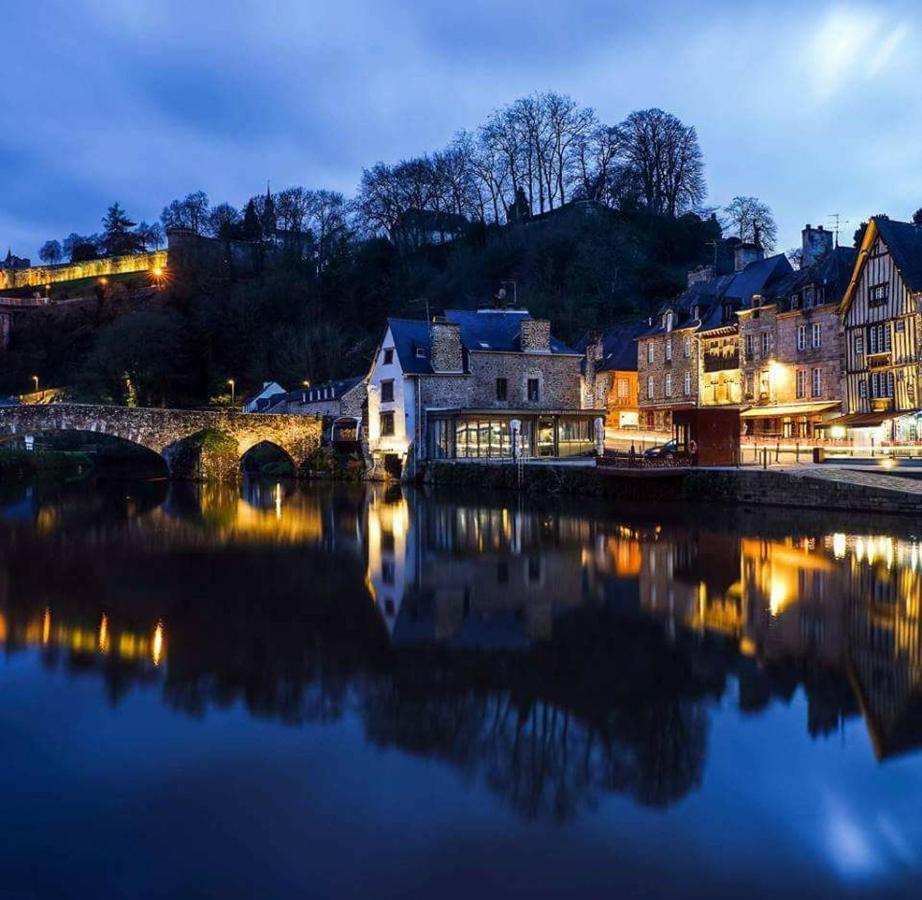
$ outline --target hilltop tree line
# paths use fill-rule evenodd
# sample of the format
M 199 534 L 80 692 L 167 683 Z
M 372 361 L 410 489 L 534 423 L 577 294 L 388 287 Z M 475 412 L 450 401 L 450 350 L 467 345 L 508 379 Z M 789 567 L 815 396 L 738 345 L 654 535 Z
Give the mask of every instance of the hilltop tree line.
M 477 130 L 459 133 L 446 148 L 414 158 L 367 167 L 352 199 L 332 190 L 297 186 L 254 194 L 240 208 L 224 201 L 213 206 L 202 190 L 167 203 L 157 224 L 135 223 L 117 202 L 106 212 L 99 235 L 72 235 L 49 254 L 48 262 L 138 251 L 161 245 L 166 230 L 180 228 L 223 241 L 246 241 L 273 247 L 273 262 L 255 277 L 232 278 L 189 272 L 139 293 L 114 280 L 96 287 L 97 304 L 37 313 L 20 326 L 0 377 L 0 389 L 17 390 L 37 372 L 47 384 L 68 385 L 79 398 L 150 405 L 197 405 L 220 396 L 232 376 L 241 392 L 270 378 L 290 386 L 365 372 L 387 315 L 419 317 L 448 306 L 473 308 L 495 296 L 502 282 L 515 281 L 518 304 L 552 320 L 559 338 L 573 342 L 587 330 L 646 315 L 683 288 L 688 267 L 712 260 L 714 242 L 729 235 L 772 248 L 777 235 L 770 208 L 755 197 L 739 196 L 722 211 L 702 208 L 706 194 L 703 157 L 694 128 L 659 108 L 636 111 L 615 126 L 602 123 L 593 110 L 559 94 L 540 92 L 495 110 Z M 421 213 L 436 232 L 444 220 L 452 227 L 451 242 L 405 240 L 408 223 Z

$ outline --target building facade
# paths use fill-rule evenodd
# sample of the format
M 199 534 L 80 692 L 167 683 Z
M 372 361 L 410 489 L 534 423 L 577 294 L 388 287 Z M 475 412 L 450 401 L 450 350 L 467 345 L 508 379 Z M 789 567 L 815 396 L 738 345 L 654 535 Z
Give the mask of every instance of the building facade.
M 594 453 L 604 410 L 582 408 L 582 355 L 552 337 L 549 321 L 532 318 L 526 310 L 484 309 L 476 311 L 450 310 L 429 322 L 391 318 L 368 378 L 368 447 L 374 461 L 395 474 L 404 464 L 427 459 L 558 458 Z
M 635 429 L 640 427 L 638 384 L 637 336 L 647 329 L 646 323 L 613 327 L 603 333 L 593 332 L 586 336 L 576 347 L 585 353 L 583 406 L 606 410 L 606 425 L 614 428 Z
M 919 388 L 922 330 L 920 307 L 922 300 L 922 227 L 875 217 L 868 224 L 841 307 L 844 330 L 844 366 L 843 415 L 836 423 L 850 429 L 858 442 L 894 441 L 914 441 L 922 438 L 919 412 L 922 407 Z
M 742 398 L 747 407 L 741 414 L 747 435 L 771 438 L 821 438 L 830 436 L 829 422 L 839 414 L 841 399 L 841 330 L 839 306 L 850 279 L 856 253 L 852 248 L 834 248 L 832 232 L 807 225 L 802 234 L 802 265 L 738 312 Z

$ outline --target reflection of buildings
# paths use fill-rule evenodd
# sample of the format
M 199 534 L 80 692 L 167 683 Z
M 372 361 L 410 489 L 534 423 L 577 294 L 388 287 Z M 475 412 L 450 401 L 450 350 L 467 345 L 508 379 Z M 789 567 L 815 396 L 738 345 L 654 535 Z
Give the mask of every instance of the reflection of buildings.
M 922 623 L 920 619 L 920 554 L 917 545 L 894 538 L 843 535 L 770 537 L 692 528 L 629 525 L 600 518 L 523 508 L 518 498 L 467 502 L 435 501 L 399 493 L 374 495 L 367 510 L 367 584 L 396 645 L 437 642 L 456 647 L 510 649 L 552 639 L 557 618 L 578 607 L 590 606 L 634 614 L 641 612 L 663 621 L 674 639 L 684 632 L 712 636 L 734 649 L 744 704 L 760 706 L 802 684 L 808 699 L 810 733 L 827 733 L 860 708 L 880 758 L 922 743 Z

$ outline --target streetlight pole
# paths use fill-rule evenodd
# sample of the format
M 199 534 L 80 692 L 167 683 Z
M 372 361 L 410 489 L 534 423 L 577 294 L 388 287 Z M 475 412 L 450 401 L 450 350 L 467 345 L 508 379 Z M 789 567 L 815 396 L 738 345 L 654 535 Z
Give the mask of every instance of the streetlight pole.
M 34 389 L 35 393 L 39 393 L 39 388 L 40 380 L 38 375 L 32 375 L 32 379 L 34 383 Z
M 231 391 L 231 405 L 234 406 L 235 404 L 235 380 L 231 378 L 226 381 L 230 387 Z

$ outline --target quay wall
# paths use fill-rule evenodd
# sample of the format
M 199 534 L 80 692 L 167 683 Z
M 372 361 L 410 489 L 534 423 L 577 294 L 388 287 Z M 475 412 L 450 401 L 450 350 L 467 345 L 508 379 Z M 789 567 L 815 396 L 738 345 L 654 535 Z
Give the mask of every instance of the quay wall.
M 631 470 L 603 469 L 587 466 L 471 464 L 439 462 L 427 464 L 423 477 L 426 483 L 496 489 L 518 490 L 527 493 L 583 495 L 631 501 L 712 503 L 751 506 L 755 505 L 882 514 L 922 515 L 922 493 L 867 485 L 851 479 L 846 471 L 834 478 L 788 470 L 679 468 L 673 469 Z

